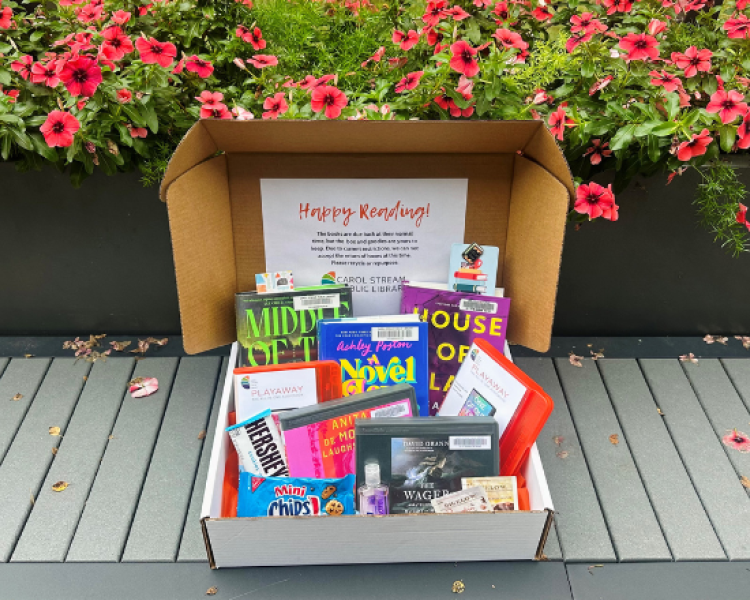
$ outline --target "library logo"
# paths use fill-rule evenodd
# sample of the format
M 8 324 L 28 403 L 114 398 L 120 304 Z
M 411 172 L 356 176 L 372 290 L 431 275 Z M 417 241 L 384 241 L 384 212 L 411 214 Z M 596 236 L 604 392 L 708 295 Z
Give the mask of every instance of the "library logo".
M 321 280 L 321 284 L 324 285 L 331 285 L 336 284 L 336 272 L 335 274 L 334 270 L 323 275 Z

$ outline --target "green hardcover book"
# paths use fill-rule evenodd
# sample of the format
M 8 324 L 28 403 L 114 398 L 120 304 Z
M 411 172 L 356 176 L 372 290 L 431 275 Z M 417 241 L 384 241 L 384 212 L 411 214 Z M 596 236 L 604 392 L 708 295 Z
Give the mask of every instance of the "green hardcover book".
M 238 341 L 241 347 L 240 366 L 257 366 L 318 360 L 317 324 L 320 319 L 352 317 L 352 290 L 346 285 L 328 285 L 302 288 L 284 292 L 260 294 L 253 292 L 236 293 L 236 310 Z

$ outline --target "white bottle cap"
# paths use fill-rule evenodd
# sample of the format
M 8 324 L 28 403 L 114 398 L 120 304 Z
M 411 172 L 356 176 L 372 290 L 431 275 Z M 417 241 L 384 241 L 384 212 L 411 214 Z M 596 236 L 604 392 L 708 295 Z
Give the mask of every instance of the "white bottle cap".
M 380 474 L 380 468 L 378 463 L 369 463 L 365 465 L 365 479 L 366 485 L 371 486 L 376 486 L 381 483 Z

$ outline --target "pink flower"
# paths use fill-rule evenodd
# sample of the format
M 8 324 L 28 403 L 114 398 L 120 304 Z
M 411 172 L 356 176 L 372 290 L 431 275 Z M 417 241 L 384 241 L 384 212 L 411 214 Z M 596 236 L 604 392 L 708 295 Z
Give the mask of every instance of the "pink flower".
M 253 47 L 256 51 L 266 48 L 267 42 L 263 39 L 261 30 L 259 27 L 255 27 L 249 34 L 249 39 L 243 38 L 245 42 L 246 41 L 250 42 Z
M 143 6 L 138 7 L 138 12 L 139 16 L 145 16 L 150 11 L 153 6 L 153 2 Z
M 707 147 L 713 142 L 708 129 L 703 129 L 700 134 L 693 134 L 691 140 L 681 143 L 677 149 L 677 156 L 680 161 L 688 161 L 695 157 L 705 154 Z
M 462 109 L 457 106 L 452 98 L 446 94 L 441 94 L 435 98 L 435 103 L 441 108 L 448 111 L 454 117 L 470 117 L 474 111 L 474 107 L 470 105 L 467 109 Z
M 289 107 L 285 99 L 285 93 L 280 92 L 271 97 L 267 97 L 264 102 L 263 107 L 267 111 L 262 114 L 262 119 L 277 119 L 279 115 L 283 114 L 288 111 Z
M 632 0 L 602 0 L 603 5 L 608 8 L 607 13 L 608 15 L 612 15 L 616 12 L 626 13 L 631 11 L 633 4 Z
M 231 111 L 235 116 L 237 121 L 253 120 L 254 118 L 253 113 L 239 106 L 235 106 Z
M 118 102 L 122 104 L 128 103 L 132 101 L 132 92 L 126 89 L 121 89 L 116 92 Z
M 276 56 L 272 55 L 254 55 L 250 60 L 249 58 L 246 62 L 250 64 L 259 69 L 272 66 L 276 66 L 278 64 L 278 60 Z
M 221 102 L 224 97 L 222 93 L 218 92 L 212 92 L 205 90 L 195 99 L 204 104 L 216 104 Z
M 148 133 L 147 128 L 142 128 L 130 126 L 129 130 L 131 137 L 136 138 L 146 138 Z
M 96 90 L 103 79 L 101 69 L 95 60 L 84 56 L 80 56 L 65 63 L 59 75 L 69 93 L 73 96 L 82 96 L 89 98 L 93 96 Z
M 602 33 L 608 29 L 607 25 L 596 19 L 594 14 L 590 12 L 588 12 L 572 16 L 570 20 L 572 24 L 571 31 L 573 33 Z
M 564 139 L 564 127 L 574 127 L 575 123 L 573 120 L 567 117 L 565 109 L 566 104 L 561 104 L 555 112 L 551 113 L 548 122 L 551 133 L 561 141 Z
M 96 5 L 92 2 L 75 10 L 76 14 L 78 20 L 83 23 L 87 23 L 104 19 L 103 11 L 103 7 L 99 5 Z
M 120 60 L 127 54 L 132 52 L 134 48 L 131 40 L 122 30 L 119 26 L 112 26 L 105 29 L 102 33 L 104 40 L 101 47 L 101 50 L 107 59 L 113 61 Z
M 736 214 L 736 222 L 740 224 L 744 224 L 749 231 L 750 229 L 750 223 L 747 218 L 748 207 L 739 202 L 738 212 Z
M 45 85 L 52 88 L 56 87 L 60 81 L 58 74 L 58 62 L 54 60 L 51 60 L 43 64 L 42 62 L 36 63 L 32 66 L 31 79 L 32 83 Z
M 158 391 L 159 387 L 158 379 L 153 377 L 146 377 L 135 381 L 129 388 L 129 390 L 131 397 L 136 398 L 146 397 L 151 395 Z
M 552 96 L 548 95 L 546 91 L 540 88 L 534 91 L 534 96 L 526 99 L 526 102 L 536 105 L 543 104 L 549 102 L 553 100 Z
M 395 91 L 398 93 L 403 93 L 410 90 L 416 88 L 419 84 L 421 78 L 424 74 L 424 70 L 410 73 L 406 76 L 400 80 L 400 81 L 395 87 Z
M 348 100 L 345 94 L 334 86 L 325 85 L 316 87 L 312 92 L 311 99 L 311 104 L 313 112 L 320 112 L 325 110 L 325 116 L 330 119 L 334 119 L 340 116 L 343 108 L 348 104 Z
M 539 21 L 551 20 L 553 18 L 553 14 L 550 10 L 549 6 L 540 4 L 532 11 L 532 15 Z
M 750 38 L 750 20 L 747 16 L 740 14 L 735 18 L 729 19 L 724 23 L 723 27 L 728 33 L 729 38 L 733 39 Z
M 711 63 L 712 51 L 705 49 L 698 51 L 696 46 L 691 46 L 686 50 L 684 54 L 675 52 L 672 53 L 671 58 L 678 68 L 683 69 L 686 77 L 689 78 L 694 77 L 698 71 L 707 72 L 711 71 Z
M 729 123 L 735 120 L 737 116 L 745 115 L 748 110 L 748 105 L 742 101 L 745 97 L 736 90 L 725 91 L 720 89 L 711 96 L 710 101 L 705 110 L 710 113 L 718 113 L 723 124 Z
M 498 40 L 505 49 L 514 48 L 524 50 L 528 48 L 529 44 L 522 39 L 521 35 L 504 28 L 499 28 L 492 35 L 492 37 Z
M 4 7 L 0 12 L 0 29 L 10 29 L 12 22 L 13 12 L 10 7 Z
M 162 67 L 166 68 L 173 62 L 177 54 L 176 46 L 169 42 L 160 42 L 153 37 L 148 39 L 142 37 L 137 40 L 135 45 L 140 54 L 141 61 L 146 64 L 158 64 Z
M 612 75 L 609 75 L 594 83 L 589 90 L 589 96 L 593 96 L 596 92 L 600 91 L 608 86 L 614 78 Z
M 452 16 L 455 21 L 459 21 L 467 18 L 472 16 L 461 7 L 455 4 L 452 8 L 445 12 L 450 16 Z
M 738 128 L 737 132 L 739 139 L 737 143 L 738 148 L 742 149 L 746 149 L 750 148 L 750 111 L 744 115 L 743 120 Z
M 474 81 L 468 78 L 464 75 L 461 75 L 458 83 L 456 87 L 456 91 L 461 94 L 465 97 L 471 98 L 472 93 L 474 85 Z
M 171 74 L 180 74 L 182 73 L 184 69 L 185 59 L 183 58 L 181 59 L 180 59 L 175 67 L 171 72 Z M 244 63 L 242 64 L 243 68 L 244 68 Z
M 200 58 L 196 55 L 192 55 L 186 59 L 186 67 L 187 71 L 196 73 L 201 78 L 206 79 L 214 72 L 214 68 L 211 62 Z
M 474 57 L 476 56 L 477 50 L 471 47 L 467 42 L 460 40 L 450 46 L 452 57 L 449 64 L 452 69 L 469 77 L 473 77 L 479 73 L 479 69 L 477 61 Z
M 722 438 L 723 443 L 727 446 L 737 450 L 742 453 L 750 453 L 750 437 L 747 435 L 734 429 Z
M 122 25 L 128 22 L 131 17 L 131 13 L 123 10 L 118 10 L 112 14 L 112 21 L 117 24 Z
M 427 4 L 422 20 L 426 25 L 434 27 L 442 19 L 448 16 L 447 5 L 447 0 L 430 0 Z
M 601 143 L 601 139 L 592 139 L 592 146 L 589 147 L 584 154 L 584 156 L 590 155 L 590 161 L 592 165 L 599 165 L 603 159 L 612 155 L 612 151 L 607 148 L 609 142 Z
M 566 51 L 571 54 L 577 46 L 583 43 L 590 41 L 593 37 L 593 33 L 589 32 L 578 34 L 572 34 L 570 38 L 566 41 Z
M 602 216 L 606 219 L 613 221 L 617 220 L 618 216 L 617 211 L 618 207 L 615 203 L 615 198 L 610 185 L 606 188 L 594 182 L 587 184 L 582 184 L 578 186 L 576 194 L 576 200 L 574 204 L 574 210 L 581 214 L 588 214 L 590 220 Z
M 5 96 L 9 98 L 9 103 L 12 104 L 16 103 L 18 97 L 20 93 L 20 90 L 2 90 L 2 92 Z
M 200 118 L 204 119 L 209 118 L 215 118 L 225 120 L 232 120 L 232 115 L 223 103 L 217 102 L 219 103 L 205 103 L 201 106 L 200 113 Z
M 48 114 L 47 118 L 40 129 L 48 146 L 53 147 L 67 147 L 72 145 L 74 135 L 80 128 L 80 124 L 76 117 L 67 112 L 56 110 Z
M 19 58 L 21 59 L 15 61 L 11 63 L 11 69 L 19 74 L 24 80 L 28 80 L 30 77 L 32 72 L 32 68 L 34 61 L 32 56 L 29 55 L 25 55 Z
M 252 8 L 253 6 L 253 1 L 251 0 L 235 0 L 235 3 L 241 3 L 246 6 L 248 7 L 248 9 Z
M 385 47 L 381 46 L 374 54 L 362 63 L 361 64 L 362 69 L 370 62 L 380 62 L 385 53 Z
M 502 1 L 496 3 L 493 12 L 498 18 L 501 23 L 506 21 L 510 18 L 508 5 L 507 2 Z
M 304 79 L 299 82 L 300 89 L 311 89 L 325 85 L 329 81 L 335 79 L 335 75 L 329 74 L 330 75 L 325 75 L 319 78 L 315 78 L 315 77 L 311 75 L 307 75 Z
M 399 45 L 402 50 L 408 51 L 418 43 L 420 35 L 416 30 L 410 30 L 406 33 L 398 30 L 395 30 L 392 35 L 392 39 L 393 43 Z
M 659 54 L 658 50 L 659 42 L 652 36 L 645 34 L 641 34 L 629 33 L 620 40 L 619 45 L 627 54 L 624 58 L 627 62 L 637 60 L 644 61 L 648 59 L 652 60 L 658 58 Z
M 663 69 L 660 74 L 657 70 L 652 70 L 649 74 L 652 78 L 649 82 L 655 86 L 663 86 L 666 92 L 673 92 L 681 87 L 682 83 L 680 79 L 670 74 Z
M 654 36 L 665 31 L 667 28 L 667 23 L 663 21 L 656 19 L 651 19 L 647 27 L 647 30 L 650 35 Z

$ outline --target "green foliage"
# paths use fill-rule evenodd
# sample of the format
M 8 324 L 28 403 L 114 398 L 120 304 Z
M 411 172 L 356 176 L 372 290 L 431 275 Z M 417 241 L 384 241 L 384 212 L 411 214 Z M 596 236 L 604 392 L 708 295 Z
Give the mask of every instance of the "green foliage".
M 697 169 L 701 175 L 703 181 L 698 185 L 698 195 L 694 202 L 702 224 L 714 234 L 714 240 L 736 257 L 748 249 L 749 236 L 747 227 L 743 224 L 738 223 L 736 217 L 741 203 L 745 200 L 747 193 L 745 186 L 740 182 L 733 166 L 725 161 L 717 160 L 702 169 Z

